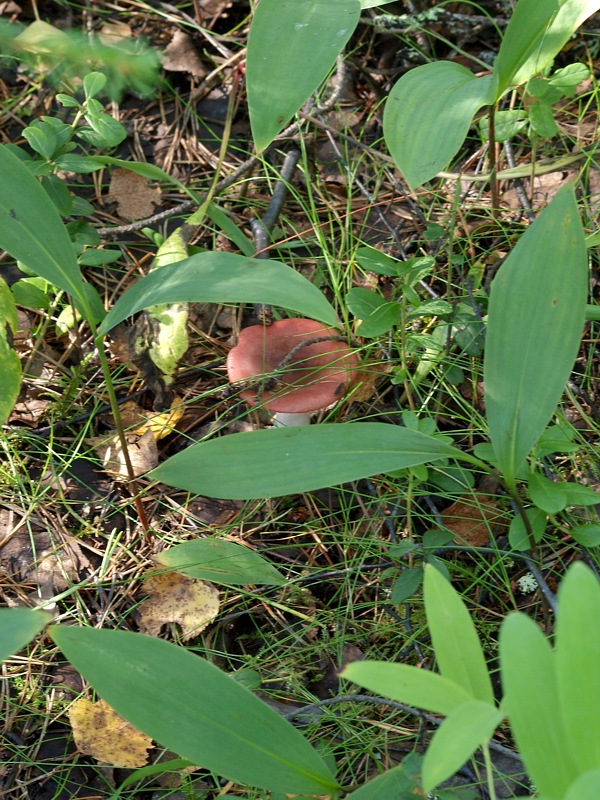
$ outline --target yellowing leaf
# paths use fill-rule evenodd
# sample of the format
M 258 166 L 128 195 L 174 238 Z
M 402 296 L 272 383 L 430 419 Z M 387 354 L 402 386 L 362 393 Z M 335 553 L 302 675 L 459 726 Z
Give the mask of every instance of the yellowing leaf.
M 95 703 L 81 697 L 70 708 L 68 713 L 76 746 L 80 753 L 91 756 L 101 762 L 123 768 L 135 768 L 145 766 L 148 761 L 147 750 L 152 747 L 152 739 L 139 731 L 132 725 L 123 719 L 102 699 Z
M 181 628 L 183 641 L 187 641 L 200 633 L 219 613 L 219 593 L 213 585 L 207 582 L 190 578 L 175 572 L 168 572 L 149 577 L 143 583 L 143 590 L 151 596 L 141 603 L 138 610 L 140 615 L 139 626 L 141 631 L 153 636 L 158 636 L 163 625 L 170 623 L 178 623 Z

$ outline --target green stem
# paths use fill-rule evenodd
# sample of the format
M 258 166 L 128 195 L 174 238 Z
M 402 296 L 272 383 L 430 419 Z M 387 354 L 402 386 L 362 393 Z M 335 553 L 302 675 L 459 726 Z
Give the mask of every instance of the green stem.
M 496 794 L 493 776 L 493 765 L 490 753 L 488 742 L 481 746 L 484 758 L 488 788 L 490 800 L 496 800 L 497 795 Z
M 521 498 L 514 482 L 510 483 L 506 482 L 504 484 L 507 491 L 511 498 L 515 503 L 523 522 L 529 543 L 532 556 L 535 560 L 539 560 L 539 556 L 538 549 L 531 525 Z
M 98 336 L 95 324 L 89 321 L 93 318 L 89 315 L 88 319 L 97 348 L 99 361 L 106 385 L 107 394 L 123 455 L 124 462 L 128 478 L 128 482 L 140 523 L 145 534 L 149 532 L 150 526 L 140 495 L 136 477 L 131 460 L 117 396 L 115 390 L 107 358 L 104 349 L 103 336 Z

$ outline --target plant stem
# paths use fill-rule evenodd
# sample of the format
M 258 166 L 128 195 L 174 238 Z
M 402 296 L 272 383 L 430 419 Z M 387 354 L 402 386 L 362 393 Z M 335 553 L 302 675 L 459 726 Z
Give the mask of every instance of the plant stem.
M 482 746 L 482 750 L 484 758 L 490 800 L 496 800 L 496 794 L 493 776 L 493 764 L 490 755 L 488 741 Z
M 490 176 L 491 201 L 492 207 L 492 216 L 495 220 L 498 217 L 499 209 L 498 184 L 497 173 L 497 146 L 495 132 L 495 104 L 489 105 L 489 138 L 488 142 L 489 154 Z
M 121 418 L 120 409 L 109 366 L 104 349 L 103 337 L 97 335 L 96 326 L 90 322 L 95 343 L 97 347 L 101 369 L 105 379 L 109 402 L 122 451 L 125 467 L 127 472 L 129 488 L 131 492 L 140 523 L 145 534 L 149 532 L 150 526 L 140 495 L 137 481 L 129 453 L 127 440 Z
M 538 549 L 530 522 L 521 498 L 514 483 L 504 482 L 505 487 L 511 498 L 515 503 L 518 509 L 526 531 L 532 556 L 535 560 L 539 560 L 539 556 Z

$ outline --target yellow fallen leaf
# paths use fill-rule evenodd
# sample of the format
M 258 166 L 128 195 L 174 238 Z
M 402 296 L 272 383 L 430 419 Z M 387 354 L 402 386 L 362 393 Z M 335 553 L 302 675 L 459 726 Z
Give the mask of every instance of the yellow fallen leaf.
M 185 410 L 183 405 L 177 397 L 174 397 L 172 407 L 166 411 L 158 413 L 150 413 L 146 415 L 146 421 L 142 423 L 136 428 L 135 433 L 142 434 L 150 429 L 156 440 L 163 438 L 171 433 L 179 421 L 183 416 Z
M 190 578 L 176 572 L 168 572 L 149 577 L 143 582 L 142 587 L 150 596 L 139 605 L 138 610 L 140 615 L 139 626 L 141 631 L 150 635 L 158 636 L 163 625 L 170 623 L 178 623 L 182 633 L 182 640 L 186 641 L 200 633 L 219 613 L 219 594 L 216 588 L 208 582 Z
M 152 739 L 139 731 L 132 725 L 123 719 L 102 699 L 95 703 L 81 697 L 70 708 L 68 713 L 76 747 L 80 753 L 91 756 L 100 762 L 123 768 L 135 768 L 145 766 L 148 761 L 147 750 L 152 747 Z

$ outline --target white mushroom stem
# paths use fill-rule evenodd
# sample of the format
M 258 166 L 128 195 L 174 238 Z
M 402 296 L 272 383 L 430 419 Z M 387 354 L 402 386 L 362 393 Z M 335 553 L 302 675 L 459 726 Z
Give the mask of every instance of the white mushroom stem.
M 296 413 L 278 412 L 273 415 L 274 427 L 290 427 L 310 424 L 310 412 L 304 413 Z

